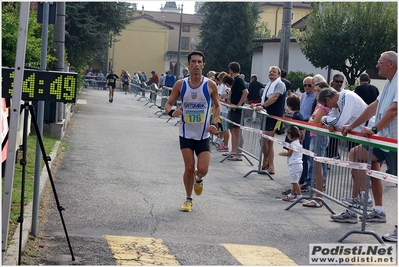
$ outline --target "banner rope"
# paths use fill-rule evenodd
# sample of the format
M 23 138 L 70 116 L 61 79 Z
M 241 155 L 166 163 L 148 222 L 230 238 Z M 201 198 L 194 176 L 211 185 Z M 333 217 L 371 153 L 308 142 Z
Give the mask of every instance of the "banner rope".
M 370 165 L 366 163 L 362 163 L 349 161 L 339 160 L 331 158 L 321 157 L 317 157 L 315 153 L 306 149 L 291 144 L 270 136 L 264 134 L 262 130 L 249 127 L 236 123 L 222 116 L 220 116 L 221 119 L 226 121 L 240 128 L 240 129 L 259 134 L 264 138 L 272 141 L 290 149 L 294 151 L 299 152 L 314 158 L 315 161 L 332 165 L 337 166 L 366 171 L 368 176 L 375 178 L 393 183 L 398 183 L 398 179 L 397 176 L 378 171 L 372 170 Z M 310 127 L 304 123 L 300 122 L 299 124 L 297 120 L 288 120 L 284 118 L 276 116 L 272 116 L 263 111 L 257 113 L 259 113 L 278 120 L 281 120 L 290 124 L 294 124 L 303 128 L 309 128 L 306 130 L 314 131 L 312 128 L 322 129 L 322 126 L 316 126 Z M 237 108 L 253 110 L 252 108 L 246 107 L 237 107 L 233 105 L 230 105 L 223 101 L 220 102 L 225 105 L 232 108 Z M 331 134 L 326 127 L 325 131 L 327 131 L 329 136 L 337 137 L 337 134 Z M 388 140 L 388 138 L 381 138 L 390 143 L 397 141 L 393 139 Z M 358 139 L 351 139 L 357 143 L 358 143 Z M 324 134 L 324 129 L 321 131 L 317 131 Z M 302 127 L 302 124 L 307 126 L 306 127 Z

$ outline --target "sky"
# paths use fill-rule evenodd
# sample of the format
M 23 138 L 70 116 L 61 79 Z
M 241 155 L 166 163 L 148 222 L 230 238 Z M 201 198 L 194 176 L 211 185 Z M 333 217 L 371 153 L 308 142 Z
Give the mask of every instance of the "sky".
M 160 9 L 161 5 L 165 5 L 166 1 L 151 1 L 153 0 L 147 1 L 134 1 L 134 0 L 130 2 L 133 2 L 137 4 L 137 9 L 141 11 L 142 9 L 143 4 L 144 6 L 144 10 L 151 11 L 160 11 Z M 194 9 L 195 1 L 175 1 L 177 6 L 183 4 L 183 13 L 188 14 L 194 14 Z

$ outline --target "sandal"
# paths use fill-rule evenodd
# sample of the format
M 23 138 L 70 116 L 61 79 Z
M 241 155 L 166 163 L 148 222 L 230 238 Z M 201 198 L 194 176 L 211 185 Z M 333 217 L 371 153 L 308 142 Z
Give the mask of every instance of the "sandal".
M 282 201 L 293 202 L 295 201 L 295 198 L 294 197 L 290 197 L 286 196 L 281 199 Z
M 319 203 L 315 200 L 311 200 L 309 201 L 308 201 L 304 203 L 303 204 L 304 207 L 319 208 L 320 208 L 324 205 Z
M 228 158 L 228 160 L 233 161 L 242 161 L 242 158 L 239 156 L 232 156 Z
M 262 166 L 262 170 L 267 170 L 269 167 L 269 165 L 265 165 L 267 166 Z

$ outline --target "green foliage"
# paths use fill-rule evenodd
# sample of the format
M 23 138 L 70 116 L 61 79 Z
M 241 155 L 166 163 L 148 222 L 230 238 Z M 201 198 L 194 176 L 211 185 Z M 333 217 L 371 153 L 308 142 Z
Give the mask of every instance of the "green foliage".
M 20 3 L 16 2 L 4 2 L 2 5 L 2 66 L 14 67 L 15 63 L 17 43 L 19 22 Z M 42 40 L 41 36 L 42 30 L 41 24 L 37 24 L 37 4 L 32 3 L 30 7 L 30 11 L 28 23 L 26 50 L 25 63 L 31 65 L 31 67 L 40 68 L 41 46 Z M 47 65 L 49 65 L 54 58 L 48 51 L 47 58 Z M 49 34 L 48 47 L 51 47 L 51 34 Z M 49 32 L 52 33 L 52 27 L 49 27 Z
M 312 73 L 305 73 L 300 71 L 296 71 L 294 72 L 292 71 L 287 73 L 286 79 L 290 81 L 291 83 L 291 91 L 294 92 L 298 89 L 299 89 L 302 94 L 304 92 L 303 83 L 304 78 L 311 76 L 313 77 L 315 75 Z
M 307 59 L 316 67 L 323 68 L 330 67 L 343 73 L 351 86 L 354 84 L 357 77 L 368 68 L 374 68 L 376 63 L 382 52 L 390 50 L 397 51 L 397 3 L 391 2 L 313 2 L 311 6 L 311 12 L 306 23 L 307 31 L 306 38 L 303 38 L 300 42 L 302 50 Z
M 257 26 L 254 38 L 270 38 L 271 36 L 271 31 L 268 27 L 268 22 L 260 22 L 262 23 L 258 26 Z
M 293 37 L 303 37 L 305 36 L 305 32 L 301 31 L 300 30 L 295 28 L 291 28 L 291 32 L 290 36 Z M 281 38 L 282 33 L 282 29 L 280 29 L 278 33 L 278 38 Z
M 106 53 L 108 45 L 110 39 L 110 35 L 116 36 L 129 24 L 129 20 L 132 9 L 136 9 L 136 5 L 126 2 L 66 2 L 66 31 L 65 46 L 68 56 L 69 63 L 79 71 L 85 69 L 86 64 L 90 64 L 97 55 Z
M 206 73 L 210 70 L 221 71 L 228 71 L 228 64 L 233 61 L 239 62 L 241 66 L 241 73 L 244 73 L 246 77 L 250 77 L 252 55 L 249 51 L 254 45 L 251 41 L 255 36 L 256 28 L 260 11 L 258 3 L 244 2 L 204 2 L 200 12 L 205 16 L 200 28 L 200 34 L 201 42 L 197 48 L 206 55 L 206 63 L 204 73 Z

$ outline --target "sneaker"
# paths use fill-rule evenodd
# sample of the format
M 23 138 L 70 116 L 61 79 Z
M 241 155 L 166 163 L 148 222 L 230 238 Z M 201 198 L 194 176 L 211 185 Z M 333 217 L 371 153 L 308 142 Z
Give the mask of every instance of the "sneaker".
M 384 241 L 391 242 L 397 242 L 397 225 L 396 225 L 393 231 L 390 233 L 383 235 L 382 238 Z
M 302 184 L 301 191 L 304 192 L 309 192 L 310 188 L 310 186 L 306 184 L 304 184 L 303 186 Z
M 194 190 L 195 194 L 199 196 L 200 195 L 202 194 L 203 188 L 203 183 L 202 179 L 201 182 L 197 182 L 196 178 L 197 170 L 195 170 L 194 173 Z
M 366 222 L 375 222 L 386 223 L 386 214 L 384 212 L 380 213 L 378 213 L 374 208 L 373 211 L 367 214 L 366 218 Z M 362 218 L 362 216 L 360 216 L 360 221 Z
M 112 99 L 111 97 L 110 102 L 113 103 L 113 98 Z
M 220 145 L 216 150 L 219 152 L 228 152 L 229 150 L 228 146 Z
M 357 197 L 355 201 L 357 202 L 353 204 L 352 207 L 360 210 L 364 210 L 363 209 L 364 198 L 362 197 Z M 372 211 L 373 209 L 373 203 L 371 199 L 369 199 L 367 203 L 367 211 Z
M 111 99 L 109 99 L 110 104 L 111 103 Z
M 350 210 L 346 210 L 337 215 L 330 215 L 330 217 L 333 221 L 337 222 L 346 223 L 358 223 L 357 214 L 352 214 L 348 211 Z
M 214 143 L 218 144 L 220 147 L 223 143 L 223 139 L 219 138 L 216 138 L 215 142 Z
M 193 200 L 191 198 L 187 198 L 184 202 L 180 209 L 181 211 L 186 212 L 190 212 L 192 210 Z
M 341 199 L 341 200 L 344 204 L 349 206 L 352 207 L 352 205 L 356 204 L 357 203 L 356 199 L 358 198 L 345 198 Z

